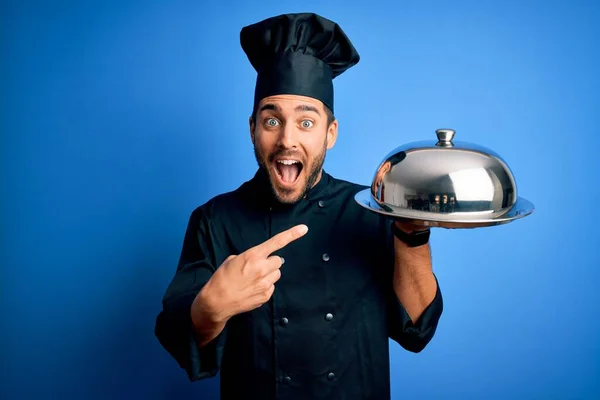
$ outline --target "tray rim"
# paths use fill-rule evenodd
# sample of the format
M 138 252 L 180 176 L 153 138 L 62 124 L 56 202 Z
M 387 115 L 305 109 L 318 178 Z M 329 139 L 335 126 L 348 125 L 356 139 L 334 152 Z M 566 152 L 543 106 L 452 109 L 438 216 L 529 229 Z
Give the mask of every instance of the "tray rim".
M 368 210 L 387 217 L 394 219 L 406 221 L 417 225 L 433 227 L 462 228 L 491 226 L 504 224 L 521 219 L 530 215 L 536 210 L 533 203 L 523 197 L 518 196 L 514 205 L 501 215 L 489 218 L 467 219 L 451 219 L 425 218 L 399 214 L 384 210 L 372 197 L 370 188 L 366 188 L 358 192 L 354 195 L 354 199 L 359 205 Z

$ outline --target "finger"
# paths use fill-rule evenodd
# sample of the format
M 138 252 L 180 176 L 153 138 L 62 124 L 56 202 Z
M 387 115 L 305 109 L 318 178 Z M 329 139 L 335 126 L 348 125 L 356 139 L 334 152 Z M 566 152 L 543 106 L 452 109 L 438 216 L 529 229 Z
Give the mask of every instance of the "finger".
M 275 284 L 281 277 L 281 270 L 279 269 L 275 269 L 275 270 L 269 273 L 264 279 L 271 284 Z
M 284 258 L 276 255 L 274 255 L 267 258 L 264 263 L 264 275 L 267 275 L 276 270 L 277 270 L 282 267 L 282 266 L 285 262 Z
M 262 295 L 262 302 L 263 304 L 268 302 L 272 296 L 274 292 L 274 285 L 271 285 Z
M 274 288 L 274 283 L 269 282 L 265 279 L 260 282 L 255 288 L 256 290 L 253 297 L 254 300 L 261 305 L 269 301 L 272 296 L 274 292 L 275 286 Z
M 279 233 L 268 240 L 260 244 L 255 247 L 253 252 L 256 252 L 259 256 L 266 257 L 270 255 L 274 252 L 281 249 L 286 246 L 293 241 L 298 239 L 306 234 L 308 230 L 308 226 L 301 224 L 293 227 L 285 231 Z

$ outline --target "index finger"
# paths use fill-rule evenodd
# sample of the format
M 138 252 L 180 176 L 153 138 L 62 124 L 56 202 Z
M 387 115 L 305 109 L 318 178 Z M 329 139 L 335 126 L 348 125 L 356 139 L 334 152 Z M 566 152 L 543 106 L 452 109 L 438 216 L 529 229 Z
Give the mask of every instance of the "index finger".
M 254 252 L 256 252 L 261 256 L 267 257 L 277 250 L 281 249 L 286 246 L 293 241 L 298 239 L 306 234 L 308 230 L 308 226 L 301 224 L 293 227 L 289 229 L 279 233 L 274 236 L 266 241 L 258 245 L 254 248 Z

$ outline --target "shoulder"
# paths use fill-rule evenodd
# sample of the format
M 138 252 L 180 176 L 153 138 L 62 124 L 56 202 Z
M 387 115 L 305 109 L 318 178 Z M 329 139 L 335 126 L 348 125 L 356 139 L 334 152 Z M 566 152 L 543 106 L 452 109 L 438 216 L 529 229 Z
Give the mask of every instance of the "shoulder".
M 357 183 L 352 181 L 335 177 L 330 175 L 329 178 L 330 182 L 328 191 L 331 198 L 335 199 L 335 202 L 341 206 L 343 205 L 345 210 L 355 216 L 373 223 L 379 223 L 383 219 L 380 215 L 368 210 L 362 206 L 355 200 L 355 196 L 360 192 L 369 189 L 370 187 L 364 184 Z
M 330 182 L 328 192 L 328 196 L 337 204 L 342 207 L 346 212 L 356 216 L 361 216 L 367 219 L 375 220 L 375 214 L 361 206 L 354 197 L 360 192 L 368 189 L 368 186 L 348 180 L 330 176 Z
M 331 199 L 338 209 L 340 214 L 336 214 L 337 221 L 345 230 L 354 232 L 355 238 L 363 243 L 387 243 L 385 239 L 389 237 L 390 221 L 388 217 L 374 212 L 362 206 L 355 198 L 356 194 L 364 190 L 369 190 L 370 186 L 343 179 L 337 178 L 330 176 L 330 192 Z M 358 226 L 361 229 L 354 229 Z
M 248 191 L 249 182 L 244 182 L 234 190 L 221 193 L 214 196 L 198 206 L 191 211 L 190 219 L 198 221 L 204 219 L 214 221 L 226 216 L 230 215 L 233 210 L 239 211 L 246 205 L 243 200 L 245 198 L 244 194 Z
M 337 178 L 330 175 L 330 192 L 333 197 L 340 200 L 341 202 L 346 204 L 347 208 L 369 220 L 376 223 L 387 222 L 388 218 L 382 215 L 369 210 L 362 206 L 355 200 L 355 196 L 360 192 L 366 190 L 370 190 L 371 187 L 367 185 L 358 183 L 348 180 Z
M 335 194 L 345 194 L 354 196 L 358 192 L 369 188 L 367 185 L 357 183 L 352 181 L 339 178 L 329 174 L 330 186 L 330 190 Z

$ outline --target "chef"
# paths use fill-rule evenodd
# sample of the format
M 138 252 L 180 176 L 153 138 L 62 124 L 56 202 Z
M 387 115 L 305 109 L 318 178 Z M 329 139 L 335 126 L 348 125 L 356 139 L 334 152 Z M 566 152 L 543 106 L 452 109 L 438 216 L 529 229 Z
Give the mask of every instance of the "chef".
M 236 189 L 211 199 L 191 212 L 177 269 L 166 291 L 155 326 L 155 336 L 193 382 L 220 374 L 222 399 L 390 399 L 389 339 L 411 352 L 420 352 L 433 339 L 444 304 L 431 262 L 429 230 L 386 219 L 359 206 L 352 197 L 366 187 L 336 178 L 323 169 L 326 152 L 335 145 L 339 126 L 334 114 L 333 79 L 358 63 L 360 55 L 338 24 L 313 13 L 279 15 L 245 27 L 240 31 L 241 46 L 257 73 L 253 108 L 248 127 L 258 166 L 255 175 Z

